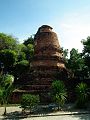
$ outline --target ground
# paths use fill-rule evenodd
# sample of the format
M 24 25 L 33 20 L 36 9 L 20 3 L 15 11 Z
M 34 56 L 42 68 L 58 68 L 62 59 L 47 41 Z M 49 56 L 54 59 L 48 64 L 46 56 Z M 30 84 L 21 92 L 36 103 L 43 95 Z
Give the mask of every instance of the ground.
M 90 120 L 90 115 L 89 114 L 85 114 L 83 115 L 77 115 L 73 116 L 75 115 L 71 115 L 59 116 L 54 116 L 40 117 L 33 117 L 35 118 L 31 117 L 33 118 L 26 118 L 21 120 Z
M 24 115 L 24 117 L 21 113 L 22 109 L 18 106 L 16 107 L 7 107 L 7 116 L 3 116 L 4 108 L 5 107 L 0 107 L 0 120 L 7 120 L 5 119 L 10 120 L 8 119 L 13 120 L 62 120 L 60 119 L 65 120 L 90 120 L 90 112 L 88 111 L 82 110 L 74 111 L 70 112 L 72 111 L 66 111 L 68 112 L 64 111 L 55 112 L 47 113 L 38 114 L 28 115 Z

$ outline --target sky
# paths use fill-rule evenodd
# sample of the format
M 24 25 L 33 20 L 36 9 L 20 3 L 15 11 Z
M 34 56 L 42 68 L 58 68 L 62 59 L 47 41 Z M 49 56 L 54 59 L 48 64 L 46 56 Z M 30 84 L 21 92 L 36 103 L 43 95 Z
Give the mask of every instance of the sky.
M 65 49 L 67 49 L 72 50 L 70 49 L 74 48 L 78 49 L 81 52 L 83 48 L 83 46 L 81 42 L 82 39 L 87 39 L 88 36 L 90 36 L 90 0 L 0 0 L 0 32 L 1 32 L 12 35 L 17 38 L 18 38 L 19 42 L 21 43 L 29 37 L 37 32 L 38 28 L 43 25 L 51 25 L 49 26 L 53 27 L 53 31 L 57 33 L 60 45 L 62 47 Z

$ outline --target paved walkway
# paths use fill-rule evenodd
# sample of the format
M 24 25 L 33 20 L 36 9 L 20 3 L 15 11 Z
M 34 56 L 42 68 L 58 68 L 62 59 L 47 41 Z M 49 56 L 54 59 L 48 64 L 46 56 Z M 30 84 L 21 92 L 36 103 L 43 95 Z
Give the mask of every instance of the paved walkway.
M 7 115 L 5 118 L 3 115 L 4 111 L 4 107 L 0 107 L 0 120 L 5 120 L 3 119 L 7 120 L 5 119 L 10 120 L 8 119 L 16 120 L 20 120 L 18 119 L 25 120 L 62 120 L 60 119 L 65 120 L 90 120 L 90 111 L 84 111 L 86 110 L 82 111 L 84 110 L 80 111 L 82 110 L 72 111 L 66 112 L 62 111 L 49 113 L 44 114 L 46 113 L 41 114 L 27 115 L 22 116 L 21 111 L 23 110 L 19 107 L 7 107 Z
M 90 115 L 89 114 L 85 114 L 83 115 L 71 115 L 57 116 L 53 116 L 39 117 L 35 117 L 20 119 L 23 120 L 90 120 Z

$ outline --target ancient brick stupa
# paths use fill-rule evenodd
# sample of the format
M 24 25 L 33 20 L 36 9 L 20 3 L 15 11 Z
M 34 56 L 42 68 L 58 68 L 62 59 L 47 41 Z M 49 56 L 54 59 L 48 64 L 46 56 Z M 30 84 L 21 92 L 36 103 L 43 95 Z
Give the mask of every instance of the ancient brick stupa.
M 51 27 L 47 25 L 44 25 L 40 27 L 37 32 L 34 39 L 35 43 L 34 48 L 34 57 L 32 63 L 31 62 L 30 66 L 32 70 L 32 78 L 34 79 L 30 80 L 29 80 L 29 78 L 27 75 L 28 81 L 30 81 L 27 85 L 25 85 L 20 89 L 16 91 L 14 91 L 14 94 L 18 92 L 18 94 L 27 93 L 39 94 L 41 97 L 41 99 L 46 97 L 48 92 L 50 92 L 51 86 L 52 81 L 55 79 L 55 75 L 60 72 L 59 77 L 63 78 L 61 77 L 62 75 L 65 76 L 62 73 L 66 70 L 63 59 L 63 54 L 59 44 L 58 38 L 56 33 L 52 31 L 52 27 Z M 43 101 L 42 99 L 41 101 Z
M 36 77 L 34 77 L 36 81 L 35 83 L 40 83 L 38 84 L 45 85 L 43 84 L 48 85 L 46 84 L 50 85 L 51 81 L 52 81 L 55 74 L 60 71 L 65 69 L 65 67 L 63 59 L 63 54 L 59 44 L 58 38 L 55 32 L 52 31 L 52 27 L 51 27 L 47 25 L 44 25 L 40 27 L 37 32 L 34 39 L 35 41 L 35 48 L 34 59 L 31 65 L 33 70 L 34 70 L 34 76 Z

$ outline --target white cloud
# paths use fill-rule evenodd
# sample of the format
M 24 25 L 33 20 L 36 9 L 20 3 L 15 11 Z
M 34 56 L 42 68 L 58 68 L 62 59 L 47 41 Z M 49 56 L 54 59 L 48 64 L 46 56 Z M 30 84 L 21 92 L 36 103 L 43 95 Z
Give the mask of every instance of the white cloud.
M 64 46 L 69 48 L 70 49 L 74 47 L 75 48 L 79 49 L 81 52 L 83 45 L 82 47 L 81 41 L 82 39 L 86 39 L 88 35 L 89 37 L 90 33 L 89 30 L 90 32 L 90 24 L 77 24 L 79 25 L 75 24 L 77 25 L 74 24 L 70 25 L 72 24 L 68 25 L 70 24 L 65 24 L 63 25 L 62 26 L 63 36 L 62 37 L 64 40 Z
M 54 26 L 55 30 L 56 34 L 57 33 L 60 40 L 61 46 L 65 48 L 66 49 L 68 48 L 69 50 L 73 48 L 75 48 L 79 50 L 81 52 L 83 48 L 83 46 L 81 42 L 82 39 L 86 39 L 89 35 L 90 37 L 90 16 L 89 18 L 90 14 L 89 13 L 85 14 L 77 13 L 79 14 L 73 13 L 75 14 L 69 14 L 65 16 L 64 17 L 62 21 L 60 21 L 60 19 L 56 21 L 55 21 L 51 24 Z

